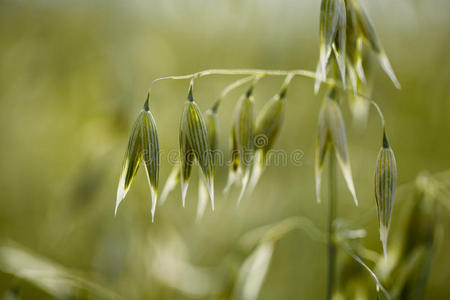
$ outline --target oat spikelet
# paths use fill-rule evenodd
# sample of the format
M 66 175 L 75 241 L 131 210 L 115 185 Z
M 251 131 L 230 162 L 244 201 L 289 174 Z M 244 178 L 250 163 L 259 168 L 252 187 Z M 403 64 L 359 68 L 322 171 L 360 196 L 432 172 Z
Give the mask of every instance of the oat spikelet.
M 316 142 L 315 153 L 315 177 L 316 195 L 316 199 L 319 204 L 321 201 L 320 193 L 321 187 L 321 181 L 323 169 L 324 162 L 330 145 L 330 139 L 329 135 L 328 126 L 325 116 L 326 113 L 325 108 L 325 104 L 323 104 L 321 109 L 319 113 L 318 122 L 318 133 Z
M 256 185 L 266 166 L 266 159 L 268 152 L 272 149 L 280 130 L 284 117 L 284 110 L 285 106 L 287 89 L 293 77 L 293 74 L 287 76 L 279 92 L 268 101 L 262 109 L 256 120 L 254 142 L 256 150 L 255 156 L 255 160 L 249 186 L 249 190 L 252 191 Z
M 319 60 L 316 71 L 315 93 L 317 93 L 320 87 L 321 82 L 326 80 L 327 74 L 327 68 L 329 64 L 332 52 L 335 56 L 341 76 L 343 86 L 345 87 L 346 81 L 345 71 L 346 41 L 346 21 L 347 23 L 345 0 L 322 0 L 321 4 L 320 19 L 320 37 Z
M 151 210 L 152 218 L 152 222 L 154 219 L 155 211 L 156 207 L 158 190 L 159 170 L 159 144 L 156 126 L 154 119 L 149 109 L 148 102 L 148 97 L 144 107 L 141 130 L 141 135 L 142 153 L 144 165 L 147 177 L 151 192 L 152 200 L 152 206 Z
M 149 109 L 149 94 L 143 108 L 139 113 L 131 131 L 119 183 L 117 194 L 115 210 L 116 215 L 118 207 L 126 195 L 142 160 L 143 161 L 151 192 L 152 200 L 152 204 L 151 213 L 153 222 L 156 206 L 158 189 L 159 169 L 159 145 L 156 126 L 154 119 Z
M 185 208 L 185 203 L 187 191 L 193 163 L 195 162 L 195 158 L 193 152 L 187 139 L 185 113 L 183 113 L 181 124 L 179 141 L 180 145 L 180 184 L 181 188 L 182 204 Z
M 336 90 L 332 89 L 324 103 L 319 114 L 318 127 L 318 135 L 316 145 L 315 165 L 316 183 L 316 197 L 318 202 L 320 202 L 320 194 L 321 180 L 324 161 L 329 148 L 332 144 L 335 151 L 336 156 L 348 188 L 351 193 L 356 205 L 358 204 L 353 182 L 349 157 L 345 125 L 341 111 L 339 106 L 335 99 L 337 97 Z
M 240 176 L 239 160 L 237 141 L 234 124 L 232 127 L 230 138 L 230 141 L 232 153 L 232 157 L 229 170 L 228 179 L 225 187 L 223 191 L 223 192 L 226 196 L 229 192 L 231 187 L 235 184 L 237 180 Z
M 367 40 L 370 45 L 372 49 L 377 55 L 380 64 L 383 69 L 397 88 L 400 88 L 401 86 L 392 68 L 388 58 L 382 45 L 376 34 L 373 24 L 365 10 L 362 6 L 358 0 L 350 0 L 348 5 L 352 5 L 355 11 L 359 29 L 361 35 Z
M 375 177 L 375 196 L 378 210 L 378 214 L 380 237 L 383 247 L 385 258 L 387 258 L 387 243 L 391 217 L 395 199 L 395 194 L 397 174 L 397 170 L 395 157 L 387 139 L 385 131 L 383 133 L 383 143 L 377 158 Z
M 210 197 L 212 206 L 214 209 L 214 189 L 213 166 L 212 154 L 209 145 L 208 136 L 204 118 L 197 104 L 194 100 L 192 92 L 193 86 L 193 81 L 191 81 L 188 94 L 188 99 L 186 103 L 182 118 L 180 129 L 180 150 L 182 161 L 181 167 L 182 167 L 181 175 L 182 195 L 183 205 L 184 207 L 187 188 L 191 170 L 192 163 L 196 161 L 198 162 L 201 175 L 208 190 Z
M 217 106 L 215 103 L 212 108 L 208 109 L 204 114 L 205 124 L 207 132 L 209 144 L 209 148 L 211 152 L 212 158 L 212 167 L 214 173 L 215 165 L 215 156 L 217 148 L 217 140 L 218 142 L 217 133 L 217 111 L 216 113 Z M 205 212 L 207 205 L 208 190 L 205 184 L 202 180 L 199 180 L 198 191 L 198 201 L 196 221 L 198 222 L 203 216 Z M 212 202 L 212 210 L 214 210 L 214 202 Z
M 241 179 L 241 190 L 238 199 L 239 204 L 246 190 L 251 174 L 254 157 L 254 121 L 255 117 L 254 115 L 253 86 L 238 100 L 233 122 L 233 129 L 236 141 L 238 159 L 238 167 Z

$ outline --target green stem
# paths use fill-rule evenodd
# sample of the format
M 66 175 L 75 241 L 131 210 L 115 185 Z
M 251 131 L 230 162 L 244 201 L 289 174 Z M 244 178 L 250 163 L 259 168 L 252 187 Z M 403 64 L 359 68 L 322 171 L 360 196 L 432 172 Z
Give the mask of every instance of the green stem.
M 327 273 L 327 295 L 326 299 L 332 299 L 335 284 L 336 262 L 336 246 L 334 236 L 334 222 L 336 218 L 337 191 L 336 188 L 336 165 L 333 148 L 332 146 L 330 150 L 329 162 L 328 185 L 329 183 L 328 194 L 329 209 L 328 214 L 328 242 L 327 240 L 328 248 L 328 268 Z
M 247 83 L 254 79 L 255 76 L 251 76 L 245 77 L 238 80 L 232 83 L 223 89 L 219 97 L 214 103 L 210 109 L 213 113 L 216 113 L 221 102 L 231 91 L 246 83 Z
M 194 78 L 198 78 L 211 75 L 249 75 L 272 76 L 286 76 L 288 75 L 299 76 L 307 78 L 316 79 L 316 73 L 312 71 L 299 69 L 295 70 L 278 70 L 256 69 L 209 69 L 190 74 L 178 76 L 170 76 L 158 78 L 154 80 L 151 84 L 149 89 L 149 93 L 155 83 L 164 80 L 185 80 Z M 332 85 L 336 85 L 338 83 L 331 79 L 322 82 Z
M 158 78 L 152 81 L 148 91 L 149 95 L 154 84 L 160 81 L 167 80 L 181 80 L 196 79 L 202 77 L 213 75 L 246 75 L 263 77 L 261 76 L 287 76 L 291 77 L 298 76 L 313 79 L 317 79 L 316 72 L 308 70 L 299 69 L 293 70 L 280 70 L 258 69 L 210 69 L 204 70 L 195 73 L 177 76 L 170 76 Z M 340 88 L 344 91 L 352 92 L 351 88 L 344 88 L 341 83 L 332 79 L 325 79 L 322 83 Z M 380 117 L 383 128 L 384 128 L 384 117 L 380 109 L 376 103 L 366 96 L 359 93 L 357 93 L 358 96 L 367 100 L 375 107 Z M 231 85 L 229 89 L 225 91 L 225 94 L 237 87 L 251 80 L 252 77 L 248 77 L 237 81 L 236 83 Z
M 362 97 L 371 103 L 376 109 L 380 118 L 382 125 L 384 131 L 385 125 L 385 119 L 383 114 L 380 108 L 376 102 L 370 99 L 365 96 L 360 95 L 358 96 Z
M 392 298 L 389 293 L 386 289 L 381 283 L 377 276 L 363 260 L 363 259 L 354 252 L 348 244 L 342 241 L 340 243 L 341 248 L 346 252 L 357 262 L 367 270 L 376 283 L 377 287 L 377 295 L 380 289 L 383 294 L 384 294 L 387 300 L 391 300 Z
M 251 76 L 245 77 L 232 83 L 223 89 L 220 95 L 220 99 L 222 99 L 226 97 L 231 91 L 240 86 L 253 80 L 254 80 L 254 76 L 252 74 Z

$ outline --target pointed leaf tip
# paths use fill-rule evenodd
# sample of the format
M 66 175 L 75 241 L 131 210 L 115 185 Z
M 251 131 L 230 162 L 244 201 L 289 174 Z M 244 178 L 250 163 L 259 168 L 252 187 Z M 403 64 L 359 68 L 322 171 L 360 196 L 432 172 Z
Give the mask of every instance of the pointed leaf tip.
M 193 87 L 194 79 L 192 79 L 189 86 L 187 100 L 190 102 L 194 102 L 193 91 Z
M 380 64 L 382 68 L 391 80 L 396 88 L 401 90 L 401 86 L 393 70 L 389 60 L 387 56 L 384 52 L 381 52 L 378 56 L 380 63 Z
M 145 111 L 149 111 L 149 99 L 150 93 L 148 93 L 147 96 L 146 100 L 143 107 Z
M 246 191 L 248 183 L 249 183 L 250 171 L 251 170 L 247 170 L 247 171 L 242 180 L 242 185 L 240 193 L 238 197 L 237 205 L 239 205 Z
M 383 143 L 382 141 L 383 148 L 390 148 L 390 147 L 386 134 L 385 130 L 383 130 Z
M 252 96 L 254 88 L 254 85 L 251 85 L 248 89 L 246 93 L 246 97 L 249 98 Z

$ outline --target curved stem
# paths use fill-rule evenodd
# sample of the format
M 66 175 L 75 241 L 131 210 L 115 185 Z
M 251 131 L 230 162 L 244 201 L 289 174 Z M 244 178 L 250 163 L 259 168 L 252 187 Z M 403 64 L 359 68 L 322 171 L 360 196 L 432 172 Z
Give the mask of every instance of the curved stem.
M 254 79 L 254 75 L 250 75 L 252 76 L 245 77 L 234 82 L 229 85 L 223 89 L 220 95 L 221 100 L 222 99 L 226 97 L 231 91 L 240 86 L 253 80 Z
M 209 69 L 190 74 L 177 76 L 170 76 L 158 78 L 152 81 L 147 94 L 150 94 L 152 88 L 157 82 L 165 80 L 182 80 L 193 79 L 213 75 L 252 75 L 237 81 L 224 89 L 219 99 L 216 103 L 221 101 L 219 100 L 224 97 L 232 90 L 237 87 L 251 80 L 252 78 L 266 76 L 287 76 L 291 77 L 298 76 L 313 79 L 317 79 L 316 72 L 308 70 L 299 69 L 295 70 L 279 70 L 257 69 Z M 368 101 L 376 108 L 381 120 L 383 128 L 385 127 L 385 119 L 377 103 L 372 100 L 363 94 L 357 93 L 358 96 Z M 338 82 L 332 79 L 327 79 L 322 82 L 330 86 L 336 86 L 345 91 L 351 90 L 344 87 Z
M 152 88 L 157 82 L 165 80 L 184 80 L 193 79 L 213 75 L 252 75 L 235 82 L 223 90 L 221 95 L 213 107 L 218 106 L 218 102 L 228 94 L 232 90 L 256 77 L 256 78 L 266 76 L 287 76 L 289 81 L 295 76 L 313 79 L 317 79 L 316 72 L 301 69 L 293 70 L 279 70 L 257 69 L 209 69 L 190 74 L 177 76 L 170 76 L 158 78 L 152 81 L 147 94 L 150 94 Z M 385 120 L 380 108 L 379 108 L 378 104 L 363 94 L 357 93 L 358 96 L 368 101 L 376 108 L 381 120 L 383 128 L 385 127 Z M 335 86 L 347 92 L 349 89 L 344 87 L 338 82 L 332 79 L 328 79 L 320 82 L 322 82 L 330 86 Z
M 300 69 L 296 70 L 278 70 L 256 69 L 209 69 L 190 74 L 178 76 L 170 76 L 158 78 L 153 80 L 149 88 L 148 92 L 149 94 L 152 88 L 155 83 L 164 80 L 185 80 L 194 78 L 198 78 L 211 75 L 249 75 L 272 76 L 286 76 L 291 74 L 294 76 L 299 76 L 313 79 L 317 79 L 316 72 L 305 70 Z M 336 80 L 328 79 L 322 82 L 331 85 L 335 85 L 337 84 Z
M 216 112 L 221 102 L 230 92 L 236 88 L 237 88 L 244 84 L 249 82 L 255 78 L 255 77 L 256 76 L 252 75 L 251 76 L 245 77 L 238 80 L 225 87 L 222 91 L 218 99 L 216 100 L 211 108 L 210 107 L 211 111 Z
M 346 252 L 356 261 L 361 265 L 368 271 L 375 282 L 377 287 L 377 291 L 381 290 L 387 299 L 390 300 L 391 298 L 390 294 L 389 293 L 386 289 L 381 283 L 377 276 L 363 260 L 355 253 L 352 250 L 346 243 L 341 242 L 340 245 L 342 249 Z
M 277 241 L 284 237 L 288 233 L 295 229 L 299 229 L 304 231 L 311 239 L 318 242 L 325 243 L 325 234 L 321 230 L 317 228 L 311 220 L 305 217 L 300 216 L 296 217 L 291 217 L 283 220 L 275 225 L 266 232 L 261 240 Z
M 332 299 L 335 283 L 336 261 L 336 249 L 334 229 L 334 222 L 336 218 L 337 191 L 336 188 L 336 164 L 332 146 L 330 150 L 329 160 L 329 164 L 328 185 L 329 183 L 328 196 L 329 207 L 328 216 L 328 238 L 327 242 L 328 246 L 328 259 L 327 282 L 327 290 L 326 299 Z
M 381 120 L 382 126 L 384 130 L 385 127 L 385 119 L 383 114 L 380 108 L 376 102 L 367 98 L 367 100 L 369 100 L 371 104 L 375 107 L 378 113 Z
M 294 73 L 293 75 L 292 73 L 287 75 L 282 85 L 278 94 L 279 99 L 284 99 L 286 95 L 287 91 L 288 88 L 291 82 L 294 77 Z

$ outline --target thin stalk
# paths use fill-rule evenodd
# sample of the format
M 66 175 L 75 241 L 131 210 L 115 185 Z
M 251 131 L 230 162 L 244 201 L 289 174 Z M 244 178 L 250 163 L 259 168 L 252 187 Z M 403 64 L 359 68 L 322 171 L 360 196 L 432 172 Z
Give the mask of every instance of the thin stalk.
M 383 114 L 380 108 L 376 102 L 367 98 L 368 102 L 369 100 L 370 102 L 376 109 L 380 118 L 382 125 L 384 131 L 385 125 L 385 119 Z
M 328 257 L 327 280 L 327 290 L 326 299 L 332 299 L 335 284 L 336 262 L 336 246 L 334 236 L 335 236 L 334 227 L 334 222 L 336 218 L 337 191 L 336 188 L 336 163 L 335 159 L 333 146 L 331 146 L 329 158 L 329 165 L 328 182 L 329 186 L 328 191 L 328 200 L 329 204 L 328 215 L 327 241 L 328 249 Z
M 196 79 L 202 77 L 213 75 L 248 75 L 260 77 L 265 76 L 298 76 L 313 79 L 317 79 L 317 74 L 313 71 L 300 69 L 294 70 L 279 70 L 257 69 L 210 69 L 204 70 L 195 73 L 177 76 L 170 76 L 158 78 L 152 81 L 147 94 L 150 94 L 151 90 L 155 83 L 165 80 L 181 80 Z M 359 93 L 357 95 L 369 101 L 376 109 L 380 117 L 383 128 L 385 124 L 384 117 L 377 103 L 366 96 Z M 351 91 L 351 89 L 343 87 L 340 83 L 332 79 L 327 79 L 320 82 L 322 82 L 330 86 L 336 86 L 345 91 Z M 247 82 L 251 78 L 245 78 L 236 82 L 236 85 L 231 85 L 229 90 L 226 91 L 225 94 L 231 90 Z
M 223 90 L 220 95 L 220 98 L 225 98 L 231 91 L 240 86 L 244 84 L 253 80 L 254 76 L 253 75 L 241 79 L 234 82 L 225 88 Z
M 257 69 L 209 69 L 190 74 L 177 76 L 170 76 L 158 78 L 152 81 L 147 94 L 150 94 L 152 88 L 155 83 L 165 80 L 181 80 L 196 79 L 202 77 L 213 75 L 247 75 L 259 77 L 268 76 L 287 76 L 291 77 L 298 76 L 313 79 L 317 79 L 317 73 L 312 71 L 300 69 L 294 70 L 279 70 Z M 385 126 L 385 122 L 384 117 L 377 103 L 366 96 L 359 93 L 357 93 L 358 96 L 363 98 L 370 102 L 376 109 L 380 117 L 383 129 Z M 335 86 L 345 91 L 351 91 L 351 89 L 343 87 L 340 83 L 332 79 L 327 79 L 320 82 L 322 82 L 330 86 Z M 251 80 L 251 77 L 239 80 L 234 84 L 230 85 L 229 90 L 224 90 L 225 95 L 233 89 Z M 220 97 L 223 98 L 224 94 Z M 220 100 L 216 101 L 220 103 Z
M 148 92 L 149 94 L 152 88 L 155 83 L 164 80 L 185 80 L 194 78 L 198 78 L 211 75 L 248 75 L 271 76 L 286 76 L 291 74 L 294 76 L 299 76 L 312 79 L 317 79 L 316 72 L 301 69 L 295 70 L 278 70 L 256 69 L 209 69 L 190 74 L 178 76 L 170 76 L 158 78 L 152 81 Z M 336 85 L 337 83 L 335 80 L 329 79 L 322 82 L 331 85 Z
M 252 75 L 251 76 L 245 77 L 238 80 L 232 83 L 223 89 L 219 97 L 215 102 L 211 108 L 212 112 L 217 112 L 219 106 L 222 100 L 233 90 L 239 87 L 244 84 L 249 82 L 255 78 L 255 77 L 256 76 Z
M 378 293 L 380 289 L 381 291 L 385 296 L 387 300 L 391 300 L 392 298 L 389 293 L 386 289 L 382 284 L 375 273 L 372 270 L 363 260 L 363 259 L 356 254 L 347 243 L 341 241 L 340 244 L 341 248 L 346 252 L 357 262 L 366 269 L 374 280 L 377 286 L 377 293 Z

